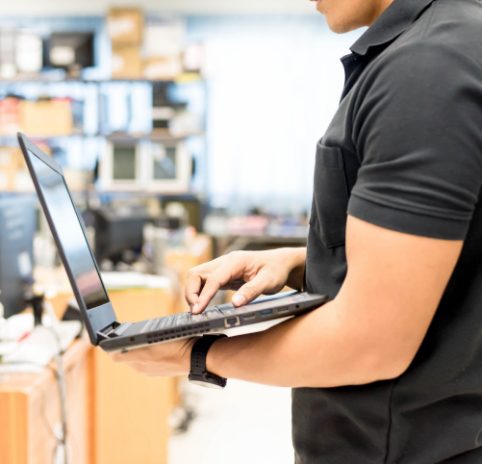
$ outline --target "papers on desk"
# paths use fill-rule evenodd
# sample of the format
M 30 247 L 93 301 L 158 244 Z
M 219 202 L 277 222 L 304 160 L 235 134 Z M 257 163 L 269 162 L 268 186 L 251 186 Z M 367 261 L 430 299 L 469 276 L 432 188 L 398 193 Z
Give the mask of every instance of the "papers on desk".
M 133 272 L 103 272 L 102 275 L 103 280 L 108 290 L 139 289 L 144 289 L 148 288 L 155 289 L 169 289 L 172 285 L 171 281 L 168 277 L 155 275 L 145 274 Z
M 49 364 L 54 357 L 68 348 L 75 338 L 81 333 L 82 327 L 79 321 L 58 321 L 50 326 L 38 326 L 32 329 L 27 336 L 17 343 L 13 342 L 0 343 L 0 351 L 4 351 L 1 355 L 0 374 L 4 373 L 19 372 L 37 372 Z

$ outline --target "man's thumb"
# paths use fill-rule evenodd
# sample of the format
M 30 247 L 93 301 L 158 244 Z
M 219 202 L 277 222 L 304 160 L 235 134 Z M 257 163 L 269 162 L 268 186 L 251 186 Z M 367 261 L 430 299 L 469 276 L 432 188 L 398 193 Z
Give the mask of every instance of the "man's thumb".
M 247 304 L 253 300 L 260 295 L 263 291 L 264 287 L 262 282 L 262 278 L 257 277 L 240 287 L 234 295 L 232 299 L 232 303 L 237 307 Z

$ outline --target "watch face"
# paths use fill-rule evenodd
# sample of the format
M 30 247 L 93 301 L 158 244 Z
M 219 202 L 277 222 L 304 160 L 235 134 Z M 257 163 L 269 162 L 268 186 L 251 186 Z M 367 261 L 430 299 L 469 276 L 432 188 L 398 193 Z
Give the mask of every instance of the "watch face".
M 223 389 L 224 387 L 224 385 L 217 384 L 205 381 L 199 380 L 190 380 L 191 383 L 204 387 L 208 388 L 217 389 Z

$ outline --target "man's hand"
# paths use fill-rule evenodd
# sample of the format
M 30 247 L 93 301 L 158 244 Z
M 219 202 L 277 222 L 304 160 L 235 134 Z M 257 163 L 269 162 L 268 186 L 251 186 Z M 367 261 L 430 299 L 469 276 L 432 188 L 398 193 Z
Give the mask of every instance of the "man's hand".
M 170 342 L 157 344 L 144 348 L 137 349 L 124 353 L 115 353 L 110 356 L 116 362 L 121 362 L 126 364 L 141 373 L 151 376 L 164 376 L 169 377 L 187 375 L 190 370 L 190 359 L 192 347 L 197 338 L 190 338 Z
M 198 314 L 204 310 L 219 289 L 230 289 L 237 290 L 232 301 L 235 306 L 240 306 L 248 303 L 261 294 L 273 294 L 278 292 L 286 285 L 296 288 L 301 288 L 306 254 L 306 248 L 284 248 L 275 250 L 259 251 L 236 251 L 191 269 L 188 275 L 185 290 L 185 297 L 193 313 Z

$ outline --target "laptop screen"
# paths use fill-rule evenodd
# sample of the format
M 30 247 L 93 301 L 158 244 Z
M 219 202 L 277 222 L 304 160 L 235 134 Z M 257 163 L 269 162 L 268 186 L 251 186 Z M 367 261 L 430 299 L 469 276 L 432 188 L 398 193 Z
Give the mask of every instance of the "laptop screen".
M 37 176 L 38 182 L 52 219 L 70 269 L 86 308 L 91 309 L 109 302 L 107 295 L 96 267 L 87 241 L 81 226 L 64 180 L 63 176 L 51 168 L 33 153 L 29 151 L 31 161 Z

